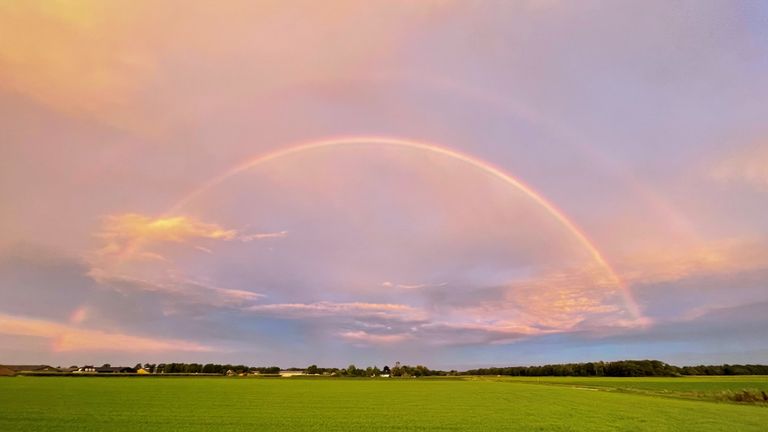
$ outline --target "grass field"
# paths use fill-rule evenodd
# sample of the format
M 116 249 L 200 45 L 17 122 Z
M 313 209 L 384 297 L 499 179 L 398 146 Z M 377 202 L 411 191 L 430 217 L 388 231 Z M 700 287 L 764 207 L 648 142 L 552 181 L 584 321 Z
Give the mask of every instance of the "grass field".
M 15 377 L 0 379 L 0 431 L 275 431 L 467 431 L 764 431 L 768 429 L 768 406 L 716 402 L 708 398 L 684 399 L 688 393 L 714 394 L 726 390 L 738 391 L 743 388 L 768 389 L 768 377 L 707 377 L 622 379 L 614 378 L 506 378 L 362 379 L 146 378 Z
M 753 393 L 768 392 L 768 377 L 762 376 L 698 376 L 694 377 L 674 378 L 655 377 L 641 378 L 614 378 L 546 377 L 500 378 L 504 380 L 512 380 L 520 382 L 596 389 L 599 390 L 638 393 L 652 395 L 718 401 L 728 401 L 727 397 L 747 390 Z

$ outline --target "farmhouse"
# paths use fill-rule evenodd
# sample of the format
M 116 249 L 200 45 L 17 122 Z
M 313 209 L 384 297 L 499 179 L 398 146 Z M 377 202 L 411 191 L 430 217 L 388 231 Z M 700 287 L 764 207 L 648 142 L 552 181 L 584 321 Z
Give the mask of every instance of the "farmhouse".
M 0 366 L 0 376 L 13 376 L 15 375 L 15 371 L 5 366 Z
M 98 367 L 96 368 L 95 368 L 97 373 L 134 373 L 136 372 L 133 368 L 129 367 Z
M 99 367 L 89 365 L 81 367 L 75 369 L 70 371 L 73 373 L 95 373 L 104 374 L 127 373 L 136 373 L 136 370 L 130 367 L 119 367 L 105 366 Z

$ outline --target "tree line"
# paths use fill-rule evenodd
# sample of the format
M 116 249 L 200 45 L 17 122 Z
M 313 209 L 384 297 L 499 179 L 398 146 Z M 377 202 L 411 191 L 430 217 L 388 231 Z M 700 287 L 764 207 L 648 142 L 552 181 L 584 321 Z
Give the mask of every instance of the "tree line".
M 674 376 L 693 375 L 768 375 L 768 365 L 759 365 L 753 364 L 735 365 L 725 364 L 721 365 L 675 366 L 656 360 L 624 360 L 611 362 L 594 362 L 555 364 L 535 366 L 518 366 L 481 368 L 462 371 L 453 370 L 447 371 L 430 369 L 422 365 L 413 366 L 397 364 L 390 369 L 387 365 L 381 369 L 376 366 L 359 367 L 353 364 L 345 368 L 322 368 L 313 364 L 306 368 L 289 368 L 288 371 L 302 371 L 310 375 L 318 375 L 352 377 L 368 377 L 386 375 L 398 377 L 445 376 L 485 375 L 522 376 L 595 376 L 618 377 Z M 257 367 L 243 365 L 221 364 L 178 363 L 144 364 L 139 363 L 133 369 L 144 369 L 152 373 L 208 374 L 245 373 L 257 373 L 265 375 L 279 374 L 281 368 L 277 366 Z
M 424 376 L 442 376 L 449 375 L 449 372 L 435 370 L 431 370 L 425 366 L 421 365 L 414 366 L 402 365 L 397 365 L 391 368 L 387 366 L 380 370 L 378 366 L 358 367 L 352 364 L 345 368 L 320 368 L 315 365 L 312 365 L 305 369 L 305 373 L 311 375 L 324 375 L 354 377 L 368 377 L 386 375 L 397 377 Z
M 496 375 L 519 376 L 594 376 L 627 377 L 670 376 L 695 375 L 768 375 L 768 365 L 707 365 L 678 367 L 656 360 L 622 360 L 624 361 L 557 364 L 538 366 L 525 366 L 475 369 L 461 372 L 462 375 Z
M 179 363 L 166 363 L 156 364 L 146 363 L 143 365 L 139 363 L 133 368 L 136 370 L 143 369 L 152 373 L 168 373 L 197 374 L 201 373 L 208 374 L 225 374 L 229 372 L 242 373 L 278 374 L 280 370 L 279 366 L 263 367 L 252 367 L 244 365 L 219 364 Z

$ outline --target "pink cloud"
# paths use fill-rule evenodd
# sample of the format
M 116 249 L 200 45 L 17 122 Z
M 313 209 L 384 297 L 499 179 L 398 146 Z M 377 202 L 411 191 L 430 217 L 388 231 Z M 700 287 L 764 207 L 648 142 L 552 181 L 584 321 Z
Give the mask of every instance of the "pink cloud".
M 280 232 L 262 233 L 244 235 L 240 237 L 240 240 L 244 242 L 249 242 L 255 240 L 267 239 L 274 238 L 283 238 L 288 235 L 288 231 L 278 231 Z
M 382 287 L 388 288 L 392 288 L 408 290 L 416 290 L 426 288 L 434 288 L 447 286 L 449 284 L 445 283 L 432 284 L 426 283 L 409 284 L 399 283 L 395 283 L 388 281 L 386 281 L 381 284 Z
M 250 311 L 289 317 L 354 317 L 367 316 L 371 317 L 419 319 L 423 317 L 423 313 L 420 309 L 402 304 L 376 303 L 353 302 L 341 303 L 323 301 L 314 303 L 289 303 L 256 305 L 246 308 Z
M 494 344 L 515 342 L 533 336 L 555 332 L 531 327 L 514 322 L 503 321 L 487 322 L 468 322 L 441 322 L 431 323 L 420 327 L 419 331 L 425 342 L 431 345 L 444 346 L 462 344 Z
M 362 330 L 360 331 L 348 331 L 340 333 L 340 336 L 346 340 L 352 342 L 365 345 L 371 345 L 392 344 L 402 342 L 411 339 L 413 336 L 407 333 L 389 334 L 372 334 Z
M 68 324 L 64 324 L 46 320 L 4 314 L 0 314 L 0 333 L 7 335 L 44 338 L 51 340 L 51 350 L 55 352 L 78 351 L 111 351 L 134 352 L 156 352 L 179 351 L 201 352 L 212 351 L 211 347 L 188 341 L 173 339 L 161 339 L 83 328 Z
M 419 22 L 440 5 L 425 1 L 406 5 L 376 5 L 341 2 L 330 8 L 313 1 L 299 1 L 295 7 L 285 8 L 280 1 L 229 1 L 225 7 L 217 2 L 201 1 L 180 10 L 174 3 L 139 0 L 106 5 L 98 0 L 84 0 L 73 3 L 0 2 L 0 26 L 6 35 L 0 42 L 0 53 L 4 66 L 0 73 L 0 86 L 27 95 L 57 110 L 98 120 L 112 125 L 155 135 L 167 131 L 187 117 L 206 108 L 192 108 L 201 102 L 199 92 L 191 92 L 179 82 L 178 63 L 172 59 L 192 57 L 201 65 L 239 64 L 243 73 L 234 95 L 225 92 L 217 97 L 237 98 L 243 92 L 265 94 L 273 89 L 369 70 L 392 53 L 401 32 L 393 31 Z M 196 78 L 203 89 L 212 77 L 204 73 Z M 349 38 L 338 28 L 344 28 L 361 38 Z M 250 71 L 258 71 L 260 79 L 252 81 Z M 268 60 L 273 66 L 266 70 L 259 65 Z M 368 25 L 372 19 L 382 25 Z
M 111 273 L 102 269 L 95 268 L 88 271 L 88 276 L 101 285 L 111 287 L 119 291 L 135 291 L 160 292 L 173 295 L 180 299 L 195 303 L 221 307 L 226 306 L 240 306 L 244 303 L 256 301 L 266 296 L 259 293 L 243 290 L 224 288 L 197 280 L 169 276 L 162 280 L 152 280 Z
M 85 321 L 88 317 L 89 312 L 87 306 L 80 306 L 73 311 L 70 315 L 69 319 L 70 323 L 75 324 L 80 324 Z
M 697 244 L 678 247 L 664 247 L 638 253 L 621 263 L 622 275 L 630 284 L 642 284 L 681 280 L 691 277 L 722 274 L 729 274 L 764 268 L 768 268 L 768 244 L 758 239 L 727 239 L 714 242 L 701 242 Z
M 122 259 L 136 257 L 148 244 L 165 242 L 182 243 L 194 239 L 206 239 L 231 240 L 238 237 L 238 231 L 230 229 L 226 229 L 214 223 L 206 223 L 186 216 L 160 217 L 156 218 L 134 213 L 115 215 L 106 217 L 102 227 L 97 236 L 103 239 L 106 245 L 99 251 L 100 255 L 116 255 Z
M 104 241 L 103 247 L 92 254 L 97 263 L 104 264 L 105 259 L 113 259 L 117 261 L 128 260 L 145 260 L 168 261 L 170 260 L 152 249 L 152 247 L 166 243 L 189 243 L 194 241 L 211 240 L 218 240 L 227 241 L 236 240 L 247 242 L 264 239 L 283 238 L 289 235 L 287 231 L 247 234 L 238 230 L 225 228 L 218 224 L 201 221 L 191 217 L 183 216 L 154 217 L 133 213 L 107 216 L 96 236 Z M 213 250 L 202 245 L 192 244 L 192 248 L 212 255 Z
M 749 185 L 764 190 L 768 190 L 768 140 L 764 139 L 752 145 L 737 150 L 727 155 L 715 164 L 711 169 L 710 175 L 715 180 L 726 183 L 739 183 Z
M 514 328 L 514 332 L 531 333 L 531 329 L 542 331 L 559 331 L 563 332 L 576 330 L 585 322 L 598 320 L 608 324 L 627 319 L 627 312 L 624 298 L 613 282 L 607 279 L 603 269 L 588 267 L 566 271 L 552 272 L 527 280 L 513 282 L 505 286 L 501 299 L 493 299 L 463 308 L 463 314 L 481 322 L 504 323 L 498 328 L 505 329 Z

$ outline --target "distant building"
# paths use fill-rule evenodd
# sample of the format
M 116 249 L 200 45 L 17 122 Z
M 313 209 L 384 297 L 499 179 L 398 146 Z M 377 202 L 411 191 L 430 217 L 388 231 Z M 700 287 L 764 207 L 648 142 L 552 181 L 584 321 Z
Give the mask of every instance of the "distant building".
M 98 373 L 136 373 L 136 372 L 133 368 L 129 367 L 98 367 L 94 369 Z
M 17 373 L 15 371 L 5 366 L 0 366 L 0 376 L 13 376 Z
M 279 373 L 281 377 L 289 377 L 301 375 L 304 375 L 304 371 L 284 370 L 280 370 Z
M 11 370 L 15 373 L 38 372 L 60 372 L 60 369 L 47 365 L 3 365 L 3 367 Z

